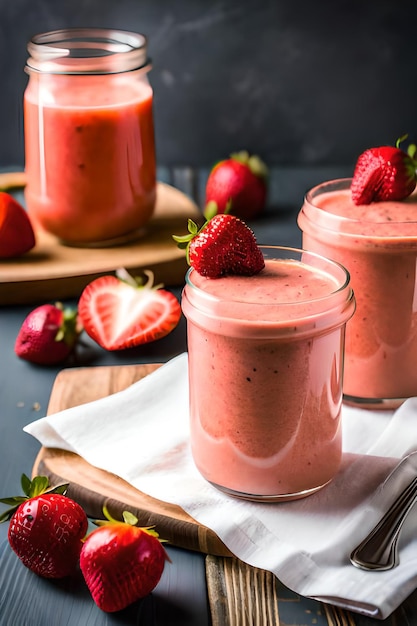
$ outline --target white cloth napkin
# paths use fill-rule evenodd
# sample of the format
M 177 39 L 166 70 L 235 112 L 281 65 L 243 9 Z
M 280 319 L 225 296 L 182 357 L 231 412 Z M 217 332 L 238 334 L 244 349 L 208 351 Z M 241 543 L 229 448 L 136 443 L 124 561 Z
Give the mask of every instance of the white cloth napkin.
M 361 410 L 343 406 L 344 457 L 341 471 L 329 485 L 308 498 L 286 503 L 260 504 L 237 500 L 222 494 L 203 479 L 195 468 L 189 448 L 187 355 L 184 353 L 125 390 L 99 400 L 45 417 L 30 424 L 23 429 L 48 447 L 56 447 L 75 452 L 91 464 L 117 474 L 143 492 L 161 500 L 179 505 L 199 522 L 212 529 L 233 553 L 248 564 L 272 571 L 284 584 L 297 593 L 377 618 L 385 619 L 417 587 L 417 533 L 412 531 L 417 525 L 417 512 L 412 512 L 405 523 L 400 540 L 400 565 L 388 572 L 366 572 L 350 565 L 349 555 L 417 472 L 417 457 L 400 461 L 409 452 L 417 449 L 417 398 L 410 399 L 394 413 Z

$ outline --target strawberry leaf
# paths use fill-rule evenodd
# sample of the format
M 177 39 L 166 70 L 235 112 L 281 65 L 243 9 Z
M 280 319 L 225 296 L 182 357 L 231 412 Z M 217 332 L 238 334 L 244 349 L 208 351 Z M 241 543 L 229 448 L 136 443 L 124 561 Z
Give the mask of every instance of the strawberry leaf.
M 18 507 L 22 502 L 18 502 L 10 508 L 4 511 L 0 516 L 0 523 L 10 520 L 13 515 Z M 22 501 L 23 501 L 27 500 L 24 497 Z
M 405 134 L 401 136 L 396 140 L 395 147 L 400 148 L 400 144 L 408 138 L 408 133 Z
M 31 486 L 32 481 L 30 479 L 26 474 L 22 474 L 21 479 L 21 486 L 24 494 L 29 497 Z
M 193 235 L 195 235 L 199 232 L 199 228 L 198 226 L 193 220 L 189 219 L 188 220 L 188 228 L 189 232 Z
M 67 483 L 65 484 L 59 485 L 49 490 L 45 491 L 45 493 L 53 493 L 63 495 L 65 495 L 68 489 L 69 484 Z
M 0 498 L 1 503 L 14 506 L 26 501 L 28 497 L 24 496 L 13 496 L 15 497 L 10 497 Z
M 230 154 L 230 158 L 243 164 L 247 165 L 250 157 L 248 151 L 243 150 L 238 152 Z
M 410 158 L 414 160 L 417 149 L 417 146 L 414 144 L 410 144 L 408 147 L 408 148 L 407 152 L 410 157 Z
M 172 235 L 172 238 L 177 242 L 179 247 L 181 247 L 181 244 L 185 244 L 186 246 L 191 239 L 189 234 L 180 236 L 174 235 Z
M 188 249 L 189 244 L 199 233 L 204 227 L 207 222 L 206 221 L 201 229 L 192 219 L 188 219 L 188 234 L 179 236 L 177 235 L 172 235 L 173 240 L 175 241 L 180 249 Z
M 26 474 L 22 474 L 21 479 L 21 483 L 22 489 L 25 495 L 21 496 L 15 496 L 0 498 L 0 503 L 5 504 L 10 506 L 10 508 L 4 511 L 0 516 L 0 523 L 11 519 L 12 516 L 16 510 L 21 504 L 29 499 L 45 493 L 54 493 L 62 495 L 65 495 L 68 488 L 68 484 L 64 484 L 48 489 L 49 485 L 49 480 L 47 476 L 35 476 L 32 481 Z
M 123 511 L 123 519 L 125 523 L 130 525 L 132 526 L 136 526 L 138 523 L 138 519 L 135 515 L 128 511 Z
M 205 207 L 204 212 L 204 216 L 207 221 L 208 221 L 214 217 L 218 212 L 218 205 L 216 201 L 212 200 L 210 201 L 209 201 Z
M 268 175 L 268 169 L 264 162 L 256 155 L 252 155 L 248 161 L 248 165 L 252 173 L 256 176 L 260 178 L 267 179 Z
M 34 497 L 43 493 L 45 493 L 48 488 L 49 484 L 49 479 L 45 476 L 36 476 L 29 484 L 28 491 L 25 491 L 29 497 Z M 23 488 L 23 483 L 27 484 L 28 477 L 24 475 L 22 477 L 22 486 Z

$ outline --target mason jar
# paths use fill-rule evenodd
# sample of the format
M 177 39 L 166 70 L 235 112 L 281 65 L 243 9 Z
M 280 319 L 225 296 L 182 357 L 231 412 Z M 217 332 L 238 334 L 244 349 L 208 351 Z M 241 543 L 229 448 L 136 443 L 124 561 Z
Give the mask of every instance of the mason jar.
M 291 248 L 261 246 L 265 259 L 265 269 L 255 276 L 227 276 L 215 279 L 204 278 L 193 269 L 188 272 L 181 305 L 187 321 L 189 370 L 191 449 L 196 466 L 204 478 L 216 487 L 232 496 L 257 501 L 290 500 L 310 495 L 328 483 L 339 470 L 342 451 L 341 413 L 345 324 L 354 312 L 355 304 L 348 273 L 341 265 L 313 253 Z
M 153 92 L 148 79 L 150 64 L 147 54 L 147 38 L 142 34 L 106 29 L 83 29 L 55 30 L 35 36 L 28 43 L 29 56 L 26 67 L 29 78 L 24 97 L 25 170 L 26 176 L 25 200 L 29 214 L 38 226 L 64 242 L 72 244 L 108 244 L 140 233 L 153 214 L 156 194 L 156 174 L 153 111 Z
M 348 269 L 357 304 L 356 315 L 347 323 L 345 361 L 344 396 L 347 403 L 366 408 L 395 409 L 408 397 L 417 395 L 417 300 L 416 277 L 417 251 L 417 197 L 415 193 L 403 201 L 378 202 L 357 206 L 351 200 L 351 178 L 323 182 L 307 192 L 297 221 L 303 233 L 303 247 L 336 260 Z

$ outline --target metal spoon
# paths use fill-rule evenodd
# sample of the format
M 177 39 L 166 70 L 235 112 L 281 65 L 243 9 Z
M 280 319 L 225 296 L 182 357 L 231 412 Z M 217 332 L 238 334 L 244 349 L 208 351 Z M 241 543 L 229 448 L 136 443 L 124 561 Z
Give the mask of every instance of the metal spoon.
M 394 568 L 398 563 L 398 554 L 397 545 L 400 532 L 407 515 L 416 501 L 417 497 L 417 476 L 412 481 L 401 493 L 375 527 L 368 535 L 350 555 L 350 560 L 352 564 L 359 568 L 367 570 L 388 570 Z

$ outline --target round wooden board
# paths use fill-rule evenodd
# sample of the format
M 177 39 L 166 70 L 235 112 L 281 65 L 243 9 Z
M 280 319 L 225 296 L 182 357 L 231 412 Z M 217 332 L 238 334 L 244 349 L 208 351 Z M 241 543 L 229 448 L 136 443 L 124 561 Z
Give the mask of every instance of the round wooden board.
M 157 183 L 157 200 L 155 212 L 144 233 L 134 240 L 121 245 L 98 248 L 79 248 L 62 245 L 56 238 L 42 231 L 36 231 L 36 245 L 31 251 L 19 258 L 0 260 L 0 305 L 20 304 L 55 299 L 78 297 L 85 286 L 95 278 L 123 267 L 133 274 L 139 275 L 144 268 L 154 272 L 155 280 L 169 286 L 177 286 L 183 284 L 187 267 L 184 250 L 179 250 L 171 235 L 187 233 L 187 219 L 201 219 L 201 213 L 193 201 L 180 191 L 164 183 Z M 7 175 L 10 189 L 13 181 L 22 182 L 21 177 L 12 173 L 15 178 L 10 178 L 11 174 Z M 0 179 L 0 187 L 6 187 Z

